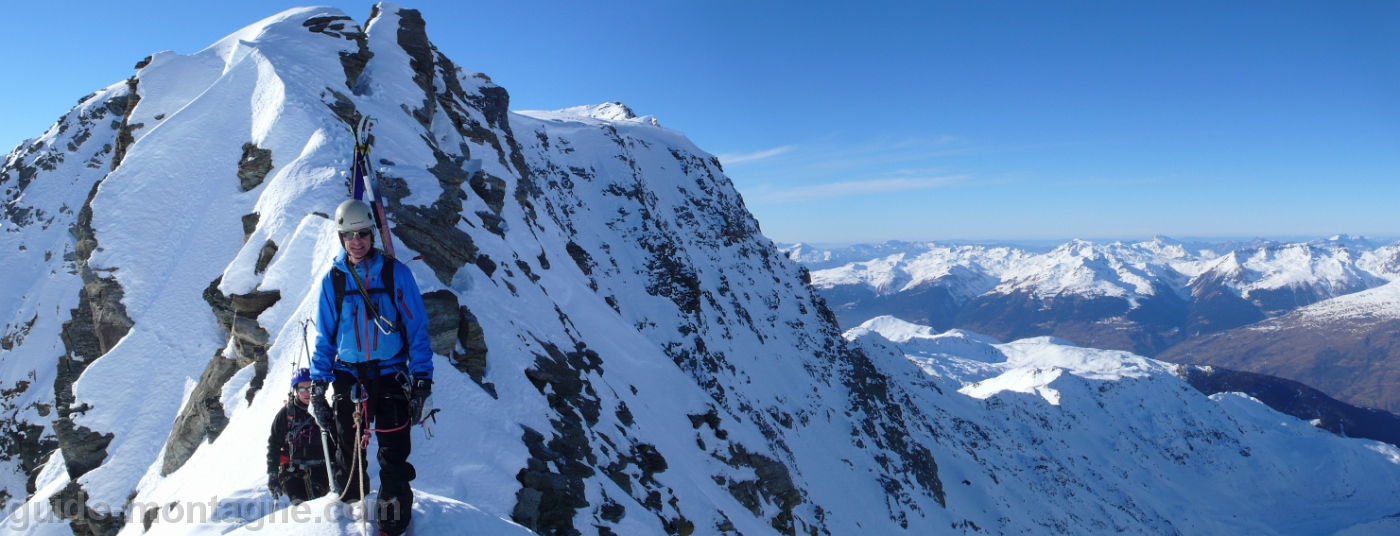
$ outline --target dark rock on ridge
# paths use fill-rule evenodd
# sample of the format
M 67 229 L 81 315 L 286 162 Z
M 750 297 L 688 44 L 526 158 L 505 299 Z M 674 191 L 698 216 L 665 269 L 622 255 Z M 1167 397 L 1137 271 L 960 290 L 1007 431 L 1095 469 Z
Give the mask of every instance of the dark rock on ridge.
M 248 142 L 242 146 L 243 153 L 239 162 L 237 176 L 243 191 L 249 191 L 261 184 L 273 166 L 271 150 L 258 148 L 255 144 Z
M 62 490 L 50 496 L 48 502 L 56 516 L 69 521 L 71 529 L 75 536 L 115 536 L 124 526 L 126 521 L 124 512 L 117 510 L 110 514 L 99 513 L 88 506 L 89 496 L 77 481 L 72 481 Z
M 253 291 L 248 294 L 225 296 L 218 288 L 222 278 L 214 280 L 202 295 L 210 305 L 216 320 L 233 343 L 234 354 L 226 357 L 223 349 L 216 350 L 199 379 L 185 406 L 177 417 L 167 440 L 161 474 L 168 475 L 179 469 L 205 441 L 212 442 L 216 440 L 228 423 L 222 400 L 222 392 L 225 385 L 238 371 L 252 364 L 255 368 L 246 396 L 250 402 L 263 385 L 267 374 L 267 351 L 270 347 L 268 332 L 257 323 L 257 316 L 279 301 L 281 296 L 279 291 Z
M 265 272 L 272 259 L 275 255 L 279 248 L 272 239 L 268 239 L 260 250 L 260 252 L 255 264 L 254 273 L 259 274 Z

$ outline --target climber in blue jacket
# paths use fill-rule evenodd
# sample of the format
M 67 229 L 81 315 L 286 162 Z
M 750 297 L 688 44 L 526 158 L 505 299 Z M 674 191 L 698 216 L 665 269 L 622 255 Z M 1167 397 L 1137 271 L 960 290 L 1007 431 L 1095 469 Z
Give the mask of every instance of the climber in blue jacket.
M 318 422 L 335 422 L 337 456 L 344 482 L 339 487 L 348 503 L 362 499 L 368 483 L 368 465 L 365 453 L 370 430 L 376 434 L 380 467 L 380 489 L 377 502 L 379 530 L 385 535 L 398 536 L 408 529 L 413 499 L 410 483 L 417 475 L 408 460 L 411 449 L 410 431 L 431 409 L 433 355 L 427 331 L 427 314 L 414 278 L 406 265 L 374 249 L 374 222 L 369 204 L 353 199 L 338 206 L 335 220 L 343 250 L 322 280 L 316 319 L 315 351 L 311 360 L 312 408 Z M 328 404 L 326 397 L 328 384 L 335 394 Z

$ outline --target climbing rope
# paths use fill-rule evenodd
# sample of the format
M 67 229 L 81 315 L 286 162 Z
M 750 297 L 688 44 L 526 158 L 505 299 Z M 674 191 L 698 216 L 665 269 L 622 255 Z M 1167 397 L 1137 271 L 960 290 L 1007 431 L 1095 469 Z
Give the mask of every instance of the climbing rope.
M 361 508 L 360 525 L 362 534 L 368 534 L 367 521 L 368 507 L 366 501 L 365 471 L 361 469 L 362 454 L 366 448 L 355 448 L 352 469 L 358 484 Z M 358 402 L 353 417 L 356 429 L 356 435 L 360 436 L 363 426 L 361 406 Z M 347 487 L 339 496 L 338 501 L 344 502 L 351 490 Z

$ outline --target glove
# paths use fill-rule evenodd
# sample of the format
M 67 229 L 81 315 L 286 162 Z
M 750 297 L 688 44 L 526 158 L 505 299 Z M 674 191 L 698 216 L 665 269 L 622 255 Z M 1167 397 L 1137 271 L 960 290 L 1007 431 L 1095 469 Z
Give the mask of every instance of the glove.
M 284 494 L 277 473 L 268 473 L 268 489 L 271 495 L 274 499 Z
M 326 383 L 323 381 L 313 381 L 310 403 L 313 417 L 316 421 L 316 424 L 323 430 L 329 431 L 332 421 L 331 412 L 326 399 Z
M 411 398 L 409 402 L 409 409 L 410 425 L 415 424 L 422 420 L 424 413 L 430 411 L 432 407 L 431 400 L 431 396 L 432 380 L 425 378 L 418 378 L 413 381 Z

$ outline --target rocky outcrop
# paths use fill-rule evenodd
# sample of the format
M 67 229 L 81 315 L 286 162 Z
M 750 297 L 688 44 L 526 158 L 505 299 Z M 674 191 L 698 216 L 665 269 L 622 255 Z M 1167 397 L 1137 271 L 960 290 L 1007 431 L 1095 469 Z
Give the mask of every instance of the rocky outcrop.
M 242 156 L 239 161 L 237 175 L 243 192 L 250 191 L 262 183 L 273 166 L 272 154 L 271 150 L 259 148 L 251 141 L 242 146 Z
M 106 447 L 114 436 L 110 433 L 103 434 L 73 423 L 72 414 L 86 412 L 87 405 L 75 405 L 72 386 L 90 364 L 116 345 L 129 331 L 133 325 L 121 301 L 125 293 L 115 279 L 99 277 L 87 264 L 92 252 L 98 247 L 92 223 L 91 202 L 102 182 L 98 180 L 93 186 L 86 201 L 70 231 L 75 240 L 74 259 L 85 285 L 79 292 L 79 306 L 70 312 L 70 320 L 63 324 L 61 336 L 66 352 L 59 360 L 54 389 L 57 418 L 54 424 L 58 445 L 62 450 L 70 478 L 76 478 L 97 467 L 106 457 Z
M 244 239 L 245 243 L 251 236 L 256 229 L 261 216 L 257 213 L 250 213 L 241 217 L 241 223 L 244 234 Z
M 463 351 L 453 354 L 452 364 L 461 371 L 466 373 L 480 386 L 494 398 L 498 396 L 494 384 L 484 381 L 487 364 L 487 355 L 488 351 L 483 330 L 476 316 L 465 306 L 458 307 L 459 319 L 457 334 L 457 341 Z
M 58 445 L 54 436 L 47 434 L 44 426 L 16 418 L 0 421 L 0 461 L 13 462 L 23 474 L 28 475 L 25 493 L 32 494 L 35 490 L 34 484 L 38 469 L 44 465 Z M 17 403 L 17 399 L 29 390 L 32 384 L 20 379 L 12 388 L 0 389 L 0 408 L 5 414 L 16 415 L 22 408 Z M 41 418 L 51 416 L 50 408 L 46 404 L 33 403 Z M 7 501 L 15 496 L 18 490 L 0 490 L 0 497 Z
M 749 451 L 744 445 L 730 442 L 724 451 L 711 451 L 711 455 L 733 468 L 753 470 L 754 479 L 737 479 L 727 476 L 714 476 L 715 481 L 725 486 L 731 495 L 753 515 L 760 518 L 764 516 L 763 505 L 774 505 L 779 512 L 770 519 L 770 526 L 784 534 L 795 534 L 793 509 L 803 502 L 802 493 L 795 485 L 786 466 L 773 458 Z M 703 426 L 708 428 L 716 440 L 727 441 L 728 432 L 722 428 L 722 421 L 716 409 L 712 408 L 706 414 L 688 415 L 693 428 L 699 430 Z M 702 450 L 708 450 L 704 437 L 697 435 L 697 443 Z M 733 530 L 732 526 L 727 529 L 716 527 L 722 531 Z
M 464 156 L 453 157 L 436 150 L 437 165 L 429 169 L 443 186 L 443 192 L 431 206 L 406 205 L 401 202 L 409 193 L 404 179 L 381 173 L 380 178 L 386 203 L 386 211 L 396 223 L 390 231 L 407 245 L 424 256 L 424 260 L 443 284 L 450 284 L 460 268 L 477 262 L 477 248 L 471 236 L 456 227 L 461 218 L 462 204 L 465 194 L 461 187 L 471 176 L 461 168 L 468 158 Z
M 547 400 L 556 417 L 550 419 L 553 426 L 552 437 L 546 438 L 542 433 L 523 425 L 522 440 L 531 454 L 525 467 L 518 472 L 516 478 L 522 486 L 515 496 L 517 500 L 511 516 L 514 521 L 542 535 L 555 536 L 570 536 L 578 533 L 574 528 L 574 517 L 578 510 L 589 506 L 586 496 L 584 480 L 595 475 L 594 466 L 599 462 L 589 442 L 588 427 L 597 423 L 600 413 L 600 402 L 585 374 L 589 372 L 601 372 L 602 361 L 598 354 L 581 346 L 566 354 L 551 344 L 540 342 L 546 353 L 536 355 L 535 367 L 525 370 L 529 380 Z
M 38 318 L 37 314 L 28 321 L 21 324 L 6 332 L 4 336 L 0 338 L 0 349 L 11 350 L 22 343 L 29 333 Z
M 246 395 L 249 403 L 263 386 L 267 372 L 267 351 L 270 347 L 268 332 L 256 322 L 259 315 L 280 300 L 280 291 L 255 291 L 246 294 L 225 296 L 218 288 L 222 278 L 214 280 L 204 292 L 203 297 L 210 306 L 219 325 L 229 337 L 232 355 L 225 355 L 222 348 L 217 350 L 206 366 L 185 406 L 177 417 L 166 444 L 161 471 L 161 475 L 169 475 L 184 465 L 200 445 L 217 439 L 228 422 L 222 398 L 224 386 L 238 371 L 250 365 L 255 367 Z
M 134 325 L 122 303 L 124 291 L 114 277 L 99 277 L 88 265 L 92 252 L 97 250 L 98 244 L 92 224 L 92 201 L 103 181 L 98 179 L 94 184 L 70 231 L 75 240 L 74 260 L 84 284 L 79 292 L 78 307 L 70 311 L 70 320 L 63 324 L 60 336 L 66 351 L 59 359 L 54 387 L 56 416 L 54 430 L 57 446 L 61 449 L 69 478 L 74 480 L 61 492 L 49 498 L 57 516 L 70 522 L 70 526 L 76 536 L 104 536 L 115 534 L 124 521 L 120 514 L 99 514 L 87 506 L 87 495 L 75 479 L 100 466 L 107 456 L 106 448 L 115 436 L 111 433 L 102 433 L 74 423 L 73 416 L 89 409 L 87 404 L 76 404 L 72 386 L 91 363 L 105 354 L 123 338 Z M 137 99 L 134 78 L 130 84 L 129 102 L 123 112 L 128 116 Z M 113 169 L 119 162 L 119 158 L 114 158 Z M 124 126 L 121 134 L 130 136 Z
M 133 76 L 127 80 L 128 91 L 125 100 L 119 97 L 109 101 L 107 108 L 114 114 L 122 116 L 118 129 L 118 133 L 109 169 L 114 171 L 119 166 L 129 148 L 135 141 L 133 133 L 136 129 L 142 128 L 144 125 L 140 123 L 133 124 L 129 122 L 130 115 L 138 104 L 141 98 L 137 90 L 139 83 L 139 79 Z
M 345 86 L 357 95 L 363 94 L 363 87 L 358 81 L 368 62 L 374 55 L 368 48 L 367 35 L 360 30 L 349 16 L 327 16 L 310 17 L 303 24 L 309 31 L 326 35 L 336 38 L 342 38 L 357 42 L 357 52 L 340 51 L 340 60 L 345 73 Z M 371 21 L 378 15 L 378 6 L 375 5 L 369 20 Z
M 206 366 L 189 398 L 189 402 L 177 417 L 165 447 L 161 472 L 162 476 L 168 475 L 179 469 L 205 440 L 214 441 L 228 423 L 221 397 L 223 386 L 240 368 L 235 360 L 225 357 L 220 348 Z
M 264 273 L 278 250 L 278 247 L 273 240 L 268 239 L 260 250 L 255 264 L 254 273 L 259 274 Z
M 456 294 L 447 290 L 439 290 L 424 294 L 423 299 L 429 320 L 428 331 L 434 353 L 447 356 L 457 370 L 466 374 L 489 394 L 496 398 L 497 394 L 493 384 L 485 381 L 487 349 L 483 331 L 475 315 L 464 305 L 460 305 Z
M 233 294 L 225 297 L 218 289 L 221 278 L 215 280 L 203 293 L 204 299 L 211 307 L 219 325 L 230 337 L 233 354 L 229 357 L 237 362 L 240 368 L 251 365 L 256 368 L 245 398 L 251 402 L 263 385 L 267 370 L 267 351 L 270 346 L 268 332 L 257 323 L 257 316 L 281 299 L 280 290 L 264 291 L 254 290 L 246 294 Z
M 412 110 L 411 114 L 425 129 L 430 127 L 432 118 L 435 114 L 434 64 L 435 48 L 429 41 L 426 32 L 426 23 L 417 9 L 401 9 L 397 11 L 400 26 L 397 32 L 397 42 L 410 57 L 410 66 L 415 73 L 413 80 L 425 93 L 422 107 Z
M 803 502 L 801 493 L 795 486 L 785 465 L 769 457 L 747 451 L 742 445 L 730 443 L 728 459 L 722 460 L 731 467 L 753 469 L 755 479 L 738 481 L 728 477 L 726 485 L 731 495 L 748 509 L 754 516 L 762 516 L 762 502 L 774 505 L 779 509 L 779 513 L 772 517 L 770 525 L 783 534 L 794 535 L 796 530 L 792 513 L 794 508 Z
M 88 503 L 90 497 L 78 482 L 72 481 L 63 489 L 49 497 L 48 502 L 56 516 L 70 522 L 70 527 L 75 536 L 115 536 L 123 529 L 126 521 L 124 512 L 118 510 L 108 513 L 101 513 L 91 508 Z

